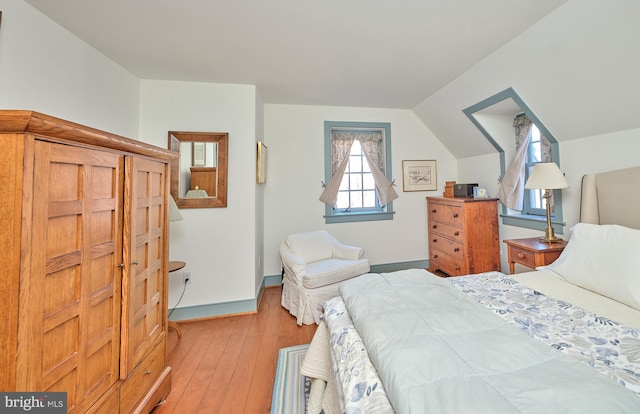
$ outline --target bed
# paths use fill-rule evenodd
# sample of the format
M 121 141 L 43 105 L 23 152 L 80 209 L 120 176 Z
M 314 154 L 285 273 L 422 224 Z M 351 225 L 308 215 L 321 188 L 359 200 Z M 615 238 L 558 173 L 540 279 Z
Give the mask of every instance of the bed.
M 340 296 L 326 301 L 324 318 L 315 334 L 300 372 L 312 379 L 308 413 L 343 413 L 546 413 L 553 412 L 586 413 L 640 412 L 640 269 L 632 263 L 640 248 L 640 216 L 636 211 L 640 196 L 627 194 L 640 180 L 639 167 L 585 176 L 582 184 L 580 222 L 572 227 L 569 242 L 560 257 L 554 263 L 531 272 L 508 275 L 498 272 L 444 279 L 420 269 L 378 274 L 370 273 L 346 282 L 340 287 Z

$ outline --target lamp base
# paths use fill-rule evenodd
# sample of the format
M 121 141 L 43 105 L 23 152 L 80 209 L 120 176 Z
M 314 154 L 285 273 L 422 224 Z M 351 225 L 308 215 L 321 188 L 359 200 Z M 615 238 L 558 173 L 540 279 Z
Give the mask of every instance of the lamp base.
M 543 197 L 546 201 L 546 219 L 547 225 L 545 229 L 545 236 L 540 238 L 541 242 L 550 243 L 559 242 L 564 241 L 560 238 L 557 238 L 553 229 L 551 221 L 551 217 L 550 210 L 551 212 L 550 200 L 551 196 L 551 191 L 547 189 Z
M 542 242 L 549 243 L 554 243 L 561 242 L 565 241 L 561 238 L 555 237 L 550 238 L 546 237 L 541 237 L 538 239 Z
M 545 230 L 545 235 L 544 237 L 540 237 L 540 241 L 547 243 L 561 242 L 563 239 L 556 237 L 555 234 L 553 227 L 551 225 L 549 217 L 548 219 L 548 225 L 546 229 Z

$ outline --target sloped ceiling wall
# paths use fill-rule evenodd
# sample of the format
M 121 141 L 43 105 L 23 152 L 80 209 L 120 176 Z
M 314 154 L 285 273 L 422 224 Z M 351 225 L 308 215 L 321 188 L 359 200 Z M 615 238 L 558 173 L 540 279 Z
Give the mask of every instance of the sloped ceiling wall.
M 559 142 L 640 127 L 640 27 L 637 23 L 640 17 L 640 2 L 633 0 L 619 0 L 604 2 L 597 0 L 573 0 L 561 7 L 439 91 L 416 106 L 413 110 L 454 155 L 458 159 L 493 153 L 495 149 L 462 113 L 464 109 L 509 87 L 513 87 L 532 110 L 547 125 Z

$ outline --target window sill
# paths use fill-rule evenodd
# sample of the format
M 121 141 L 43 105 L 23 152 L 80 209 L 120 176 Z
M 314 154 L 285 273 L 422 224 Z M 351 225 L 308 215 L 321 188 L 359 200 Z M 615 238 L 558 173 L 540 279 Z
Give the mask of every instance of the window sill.
M 535 216 L 523 214 L 501 214 L 504 225 L 508 225 L 544 231 L 547 225 L 546 216 Z M 565 222 L 557 221 L 552 216 L 551 223 L 555 233 L 560 234 L 564 234 L 564 230 Z
M 392 220 L 395 212 L 370 212 L 356 213 L 350 212 L 352 213 L 336 213 L 332 215 L 324 215 L 326 225 L 327 224 L 337 223 L 356 222 L 371 221 Z

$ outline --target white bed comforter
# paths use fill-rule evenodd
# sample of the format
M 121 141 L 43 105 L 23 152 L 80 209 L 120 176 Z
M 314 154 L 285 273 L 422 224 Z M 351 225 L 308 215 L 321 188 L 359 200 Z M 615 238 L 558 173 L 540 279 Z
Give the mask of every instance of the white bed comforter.
M 346 282 L 341 287 L 342 298 L 386 389 L 388 397 L 396 413 L 538 413 L 563 412 L 588 413 L 640 412 L 640 398 L 636 395 L 587 365 L 541 342 L 532 339 L 506 319 L 500 317 L 449 282 L 418 269 L 385 274 L 368 274 Z

